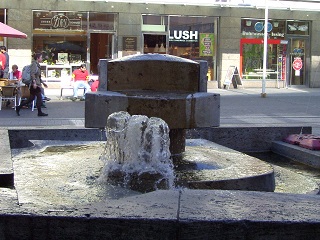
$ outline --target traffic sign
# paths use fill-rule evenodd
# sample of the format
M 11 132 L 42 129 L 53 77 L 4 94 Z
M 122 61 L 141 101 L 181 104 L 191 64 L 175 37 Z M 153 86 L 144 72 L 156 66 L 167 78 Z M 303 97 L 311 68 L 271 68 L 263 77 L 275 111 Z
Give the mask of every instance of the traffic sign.
M 302 59 L 300 57 L 296 57 L 293 62 L 292 65 L 293 69 L 297 71 L 300 70 L 301 70 L 301 69 L 303 65 Z

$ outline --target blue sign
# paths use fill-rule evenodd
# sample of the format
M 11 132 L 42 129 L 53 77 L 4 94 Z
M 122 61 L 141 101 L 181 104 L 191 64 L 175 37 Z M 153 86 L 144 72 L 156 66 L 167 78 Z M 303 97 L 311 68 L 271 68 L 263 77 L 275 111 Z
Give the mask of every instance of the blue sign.
M 258 32 L 259 32 L 263 31 L 264 27 L 264 24 L 261 22 L 257 22 L 254 27 L 254 29 Z M 267 28 L 267 32 L 268 32 L 272 31 L 273 27 L 271 23 L 269 22 L 268 21 Z

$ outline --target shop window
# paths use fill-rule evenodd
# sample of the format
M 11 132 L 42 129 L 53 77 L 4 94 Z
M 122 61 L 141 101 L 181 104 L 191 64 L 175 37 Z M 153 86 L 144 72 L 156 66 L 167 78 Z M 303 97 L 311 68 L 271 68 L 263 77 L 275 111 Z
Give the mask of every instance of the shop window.
M 303 21 L 287 21 L 287 26 L 286 31 L 287 29 L 287 34 L 304 35 L 309 35 L 309 22 Z
M 101 30 L 114 31 L 115 29 L 115 23 L 116 15 L 114 14 L 99 13 L 95 12 L 90 12 L 89 15 L 89 21 L 90 19 L 89 26 L 90 30 Z
M 148 34 L 144 34 L 144 47 L 143 52 L 146 53 L 159 53 L 163 54 L 166 53 L 166 35 L 160 35 Z
M 258 39 L 241 39 L 240 54 L 240 75 L 245 79 L 250 80 L 263 79 L 263 59 L 264 47 L 263 42 Z M 268 54 L 267 52 L 266 75 L 266 79 L 282 80 L 286 80 L 286 57 L 287 45 L 280 40 L 273 39 L 269 39 L 267 48 Z
M 86 36 L 33 36 L 33 52 L 42 52 L 45 54 L 45 58 L 43 62 L 51 65 L 54 64 L 60 64 L 79 63 L 86 62 L 86 47 L 87 45 L 86 40 Z M 62 61 L 58 57 L 59 55 L 63 56 L 59 53 L 64 53 L 68 54 L 66 59 Z
M 214 59 L 215 55 L 215 45 L 214 24 L 215 18 L 211 17 L 197 17 L 175 16 L 170 16 L 169 20 L 170 24 L 169 46 L 168 51 L 169 54 L 193 60 L 206 60 L 208 63 L 208 80 L 213 80 Z
M 168 16 L 154 15 L 142 15 L 142 31 L 149 32 L 163 32 L 167 31 L 168 20 Z
M 57 64 L 79 64 L 87 61 L 87 54 L 88 24 L 90 32 L 105 30 L 113 31 L 115 27 L 116 14 L 112 14 L 91 12 L 89 14 L 86 12 L 76 12 L 72 11 L 68 12 L 52 11 L 33 11 L 33 52 L 42 51 L 47 55 L 43 62 L 50 65 Z M 64 56 L 63 59 L 58 56 Z

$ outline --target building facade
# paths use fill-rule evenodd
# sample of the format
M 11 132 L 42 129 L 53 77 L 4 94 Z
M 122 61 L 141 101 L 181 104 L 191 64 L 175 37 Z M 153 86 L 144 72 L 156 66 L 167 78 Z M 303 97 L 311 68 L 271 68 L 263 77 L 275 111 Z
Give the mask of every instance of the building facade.
M 0 21 L 5 23 L 27 34 L 27 39 L 0 38 L 0 42 L 7 46 L 10 57 L 10 64 L 17 64 L 21 67 L 31 62 L 31 53 L 37 51 L 44 51 L 48 57 L 43 64 L 43 77 L 49 81 L 58 81 L 62 78 L 70 76 L 71 71 L 82 63 L 86 63 L 92 74 L 97 74 L 97 66 L 99 59 L 104 58 L 111 59 L 133 54 L 146 53 L 170 54 L 196 60 L 207 60 L 209 69 L 208 74 L 209 86 L 222 88 L 230 76 L 229 70 L 236 67 L 245 87 L 261 87 L 263 54 L 264 26 L 265 9 L 242 7 L 231 7 L 215 5 L 211 6 L 197 6 L 174 4 L 123 3 L 107 1 L 15 0 L 3 0 L 0 5 Z M 266 87 L 304 86 L 314 88 L 320 87 L 319 61 L 320 50 L 320 44 L 318 40 L 320 29 L 319 13 L 314 11 L 302 11 L 286 9 L 269 9 L 267 29 L 268 35 Z

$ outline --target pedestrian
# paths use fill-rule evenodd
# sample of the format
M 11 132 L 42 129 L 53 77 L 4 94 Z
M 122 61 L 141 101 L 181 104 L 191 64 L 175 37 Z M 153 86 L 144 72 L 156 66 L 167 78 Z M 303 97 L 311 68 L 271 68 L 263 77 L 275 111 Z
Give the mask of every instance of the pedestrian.
M 81 88 L 85 88 L 83 96 L 80 100 L 82 101 L 85 100 L 85 96 L 86 94 L 90 89 L 90 87 L 88 83 L 89 78 L 89 74 L 87 70 L 86 71 L 86 66 L 85 64 L 81 64 L 80 68 L 73 71 L 72 75 L 73 87 L 73 94 L 72 101 L 73 101 L 77 100 L 78 94 L 78 89 Z
M 16 107 L 16 112 L 19 117 L 20 115 L 20 111 L 22 107 L 30 103 L 37 97 L 37 101 L 36 104 L 38 112 L 38 116 L 48 116 L 48 114 L 42 112 L 41 108 L 43 103 L 42 104 L 41 84 L 46 88 L 49 87 L 44 83 L 41 78 L 41 71 L 40 64 L 42 61 L 42 53 L 38 53 L 34 54 L 34 59 L 31 65 L 31 73 L 30 73 L 32 81 L 29 87 L 30 91 L 30 98 L 22 102 L 21 103 L 20 105 Z
M 17 87 L 18 93 L 18 97 L 21 93 L 20 88 L 20 83 L 22 76 L 22 75 L 21 71 L 18 70 L 18 66 L 15 64 L 13 65 L 12 66 L 12 72 L 8 75 L 10 76 L 9 79 L 11 80 L 15 80 L 17 81 L 18 89 Z M 9 100 L 7 100 L 6 105 L 7 108 L 11 103 L 11 101 Z
M 5 46 L 1 46 L 0 49 L 1 53 L 5 56 L 5 64 L 3 66 L 3 78 L 8 79 L 9 77 L 9 56 L 7 52 L 7 48 Z

